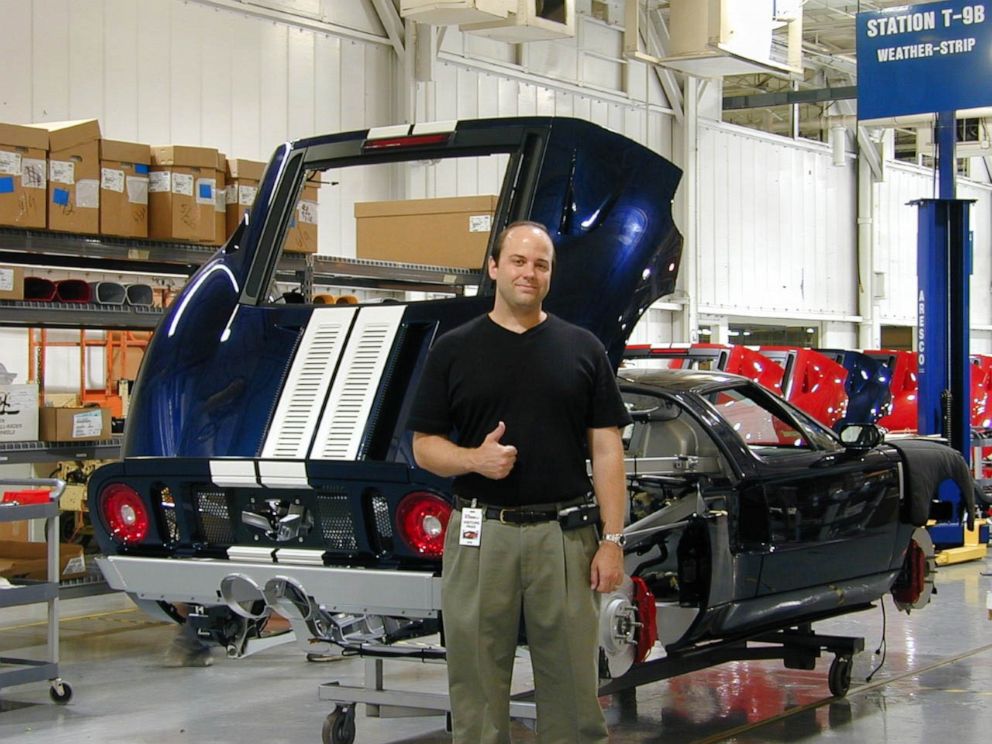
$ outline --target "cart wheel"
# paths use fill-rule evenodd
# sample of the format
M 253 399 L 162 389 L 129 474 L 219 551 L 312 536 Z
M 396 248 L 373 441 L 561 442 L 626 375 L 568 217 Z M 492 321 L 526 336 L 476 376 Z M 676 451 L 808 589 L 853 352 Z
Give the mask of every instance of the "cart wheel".
M 828 674 L 828 684 L 830 692 L 837 697 L 844 697 L 850 689 L 851 678 L 852 674 L 852 657 L 845 655 L 837 655 L 832 662 Z
M 322 744 L 353 744 L 356 735 L 355 716 L 354 706 L 344 708 L 336 707 L 326 718 L 322 730 Z
M 53 682 L 49 692 L 50 697 L 56 704 L 65 705 L 71 700 L 73 693 L 71 686 L 60 680 Z

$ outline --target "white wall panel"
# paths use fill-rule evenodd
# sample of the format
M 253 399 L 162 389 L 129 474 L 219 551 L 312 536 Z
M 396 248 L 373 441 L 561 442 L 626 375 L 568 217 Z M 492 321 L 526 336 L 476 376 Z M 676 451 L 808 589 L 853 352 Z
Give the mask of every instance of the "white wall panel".
M 917 285 L 916 247 L 917 225 L 917 209 L 908 203 L 915 199 L 933 196 L 932 172 L 909 166 L 888 164 L 885 181 L 876 186 L 877 200 L 874 223 L 875 255 L 875 270 L 885 274 L 886 296 L 879 302 L 879 319 L 882 324 L 914 325 L 916 320 L 916 305 L 915 292 Z
M 138 21 L 139 6 L 130 0 L 106 0 L 103 6 L 104 39 L 103 50 L 103 110 L 100 115 L 101 125 L 106 132 L 116 132 L 118 137 L 133 141 L 139 138 L 139 107 L 134 106 L 135 91 L 139 90 L 139 49 L 144 49 L 147 55 L 148 45 L 142 42 L 143 30 Z
M 8 81 L 16 86 L 29 81 L 32 87 L 32 108 L 29 121 L 52 121 L 72 118 L 69 108 L 69 25 L 70 17 L 68 0 L 34 0 L 31 4 L 33 15 L 30 26 L 21 31 L 31 42 L 31 76 L 21 81 Z
M 32 28 L 34 10 L 32 5 L 18 0 L 0 0 L 0 8 L 4 20 L 0 25 L 0 47 L 5 53 L 3 77 L 15 84 L 4 85 L 4 95 L 0 97 L 0 120 L 8 122 L 26 122 L 31 120 L 33 108 L 32 96 L 33 88 L 31 84 L 34 66 Z
M 823 146 L 800 144 L 783 138 L 755 135 L 743 129 L 706 122 L 699 131 L 698 251 L 698 301 L 705 313 L 716 310 L 733 315 L 850 317 L 856 313 L 854 201 L 854 169 L 831 167 L 829 150 Z

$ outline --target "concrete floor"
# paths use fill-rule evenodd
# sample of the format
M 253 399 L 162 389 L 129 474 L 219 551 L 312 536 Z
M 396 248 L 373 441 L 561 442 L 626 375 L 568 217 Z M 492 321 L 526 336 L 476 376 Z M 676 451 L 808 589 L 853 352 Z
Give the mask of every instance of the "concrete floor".
M 820 658 L 814 671 L 787 670 L 777 661 L 733 662 L 638 688 L 635 694 L 603 698 L 613 742 L 790 742 L 816 740 L 839 742 L 988 742 L 992 725 L 992 623 L 986 613 L 986 593 L 992 589 L 991 560 L 941 568 L 937 578 L 938 594 L 930 606 L 909 616 L 897 612 L 887 599 L 887 652 L 885 665 L 868 684 L 863 680 L 880 657 L 873 653 L 882 638 L 882 612 L 878 609 L 818 624 L 817 632 L 864 636 L 867 650 L 856 658 L 851 692 L 843 699 L 830 698 L 825 679 L 830 657 Z M 318 684 L 332 680 L 359 686 L 364 680 L 364 661 L 353 659 L 308 664 L 295 645 L 284 645 L 241 660 L 228 660 L 217 651 L 212 668 L 162 669 L 160 655 L 174 634 L 173 627 L 150 621 L 118 594 L 62 603 L 62 675 L 73 687 L 74 697 L 68 706 L 53 705 L 43 682 L 0 690 L 0 739 L 4 744 L 78 742 L 178 743 L 319 742 L 322 724 L 332 705 L 318 700 Z M 359 705 L 356 740 L 363 744 L 450 742 L 441 716 L 394 719 L 369 718 Z M 0 609 L 0 654 L 43 658 L 45 629 L 39 610 Z M 393 662 L 386 664 L 386 686 L 405 690 L 442 691 L 445 685 L 443 665 Z M 534 742 L 533 732 L 516 722 L 514 741 Z M 516 684 L 527 686 L 527 664 L 519 663 Z

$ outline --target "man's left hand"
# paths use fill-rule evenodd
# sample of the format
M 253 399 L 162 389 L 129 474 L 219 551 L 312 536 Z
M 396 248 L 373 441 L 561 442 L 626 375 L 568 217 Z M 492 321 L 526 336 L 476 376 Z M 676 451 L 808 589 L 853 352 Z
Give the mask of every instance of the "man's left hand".
M 599 548 L 594 557 L 591 566 L 591 588 L 601 593 L 607 593 L 619 588 L 624 578 L 623 551 L 621 547 L 613 542 L 600 542 Z

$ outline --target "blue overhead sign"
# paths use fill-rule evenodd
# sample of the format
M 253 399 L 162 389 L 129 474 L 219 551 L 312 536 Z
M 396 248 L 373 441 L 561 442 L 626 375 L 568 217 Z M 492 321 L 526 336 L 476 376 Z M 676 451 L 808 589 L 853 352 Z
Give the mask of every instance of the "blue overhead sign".
M 982 107 L 992 104 L 992 12 L 989 7 L 992 0 L 945 0 L 938 2 L 894 7 L 886 10 L 857 13 L 858 118 L 863 120 Z

